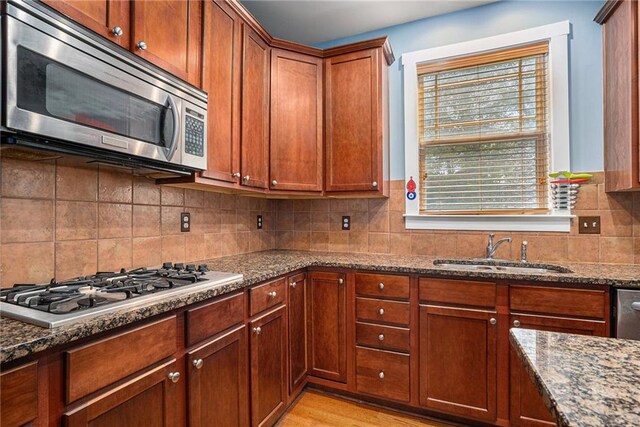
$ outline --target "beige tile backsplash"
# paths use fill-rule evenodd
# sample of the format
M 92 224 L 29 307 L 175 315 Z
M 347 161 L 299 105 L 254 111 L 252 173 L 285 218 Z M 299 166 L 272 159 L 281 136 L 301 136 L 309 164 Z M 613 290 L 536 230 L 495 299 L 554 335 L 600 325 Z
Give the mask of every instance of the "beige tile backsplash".
M 389 199 L 356 199 L 272 200 L 158 186 L 150 179 L 133 175 L 129 172 L 68 159 L 44 161 L 21 160 L 3 156 L 1 160 L 0 285 L 47 281 L 54 277 L 63 279 L 104 270 L 156 265 L 168 260 L 189 261 L 277 248 L 322 251 L 426 255 L 444 257 L 479 257 L 484 255 L 487 232 L 469 232 L 405 230 L 403 215 L 405 194 L 402 181 L 391 181 Z M 581 187 L 575 212 L 579 215 L 599 215 L 603 219 L 601 236 L 579 235 L 574 222 L 570 233 L 497 233 L 497 237 L 513 236 L 513 243 L 499 248 L 498 257 L 518 259 L 521 240 L 529 241 L 529 259 L 534 260 L 583 262 L 640 263 L 640 193 L 609 195 L 605 193 L 601 174 L 597 174 L 592 182 Z M 192 229 L 191 233 L 180 233 L 179 216 L 184 210 L 191 213 Z M 342 215 L 351 215 L 351 231 L 341 231 Z M 263 214 L 264 229 L 256 230 L 255 221 L 257 214 Z

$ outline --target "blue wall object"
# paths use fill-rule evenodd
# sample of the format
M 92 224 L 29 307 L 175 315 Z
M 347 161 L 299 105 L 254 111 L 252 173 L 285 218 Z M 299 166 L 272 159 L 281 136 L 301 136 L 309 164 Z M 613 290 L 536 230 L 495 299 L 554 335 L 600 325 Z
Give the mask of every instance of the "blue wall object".
M 397 60 L 390 69 L 390 115 L 391 179 L 404 179 L 404 126 L 402 68 L 399 59 L 403 53 L 496 35 L 567 20 L 571 21 L 572 31 L 569 43 L 570 67 L 570 112 L 571 168 L 575 171 L 599 171 L 603 169 L 602 57 L 601 27 L 592 20 L 602 5 L 603 1 L 510 1 L 498 2 L 470 9 L 402 24 L 336 40 L 321 43 L 316 46 L 322 48 L 388 35 Z

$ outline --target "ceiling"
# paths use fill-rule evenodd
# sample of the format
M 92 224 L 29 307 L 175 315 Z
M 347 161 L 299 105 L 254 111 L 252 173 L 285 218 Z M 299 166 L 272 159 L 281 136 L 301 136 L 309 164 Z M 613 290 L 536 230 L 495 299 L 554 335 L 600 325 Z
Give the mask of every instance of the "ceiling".
M 321 42 L 340 38 L 428 17 L 452 12 L 493 2 L 497 0 L 240 0 L 246 7 L 269 32 L 272 36 L 300 43 L 313 45 Z

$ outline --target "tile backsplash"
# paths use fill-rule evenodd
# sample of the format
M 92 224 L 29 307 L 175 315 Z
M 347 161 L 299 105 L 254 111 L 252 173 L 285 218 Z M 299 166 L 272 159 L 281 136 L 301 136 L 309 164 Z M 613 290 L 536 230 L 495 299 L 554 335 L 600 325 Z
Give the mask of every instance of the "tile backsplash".
M 18 159 L 3 155 L 1 159 L 0 240 L 0 285 L 7 286 L 16 283 L 46 282 L 52 278 L 60 279 L 123 268 L 159 265 L 164 261 L 191 261 L 275 248 L 275 233 L 274 229 L 276 201 L 178 188 L 156 186 L 153 180 L 137 176 L 126 170 L 94 165 L 71 159 L 36 161 Z M 188 233 L 180 233 L 180 212 L 191 213 L 192 230 Z M 255 217 L 263 214 L 263 229 L 257 230 Z
M 403 217 L 405 192 L 403 180 L 390 181 L 390 197 L 386 199 L 362 199 L 298 200 L 278 202 L 276 223 L 277 237 L 277 248 L 319 251 L 385 253 L 404 255 L 424 255 L 442 257 L 484 257 L 488 232 L 405 230 Z M 580 188 L 575 214 L 583 216 L 601 216 L 602 235 L 578 235 L 577 220 L 573 220 L 570 233 L 548 233 L 496 232 L 496 238 L 511 236 L 514 242 L 500 247 L 495 257 L 519 259 L 521 241 L 529 241 L 528 256 L 530 260 L 565 262 L 640 263 L 640 193 L 605 194 L 602 173 L 596 173 L 591 181 Z M 351 216 L 351 230 L 341 231 L 342 216 Z

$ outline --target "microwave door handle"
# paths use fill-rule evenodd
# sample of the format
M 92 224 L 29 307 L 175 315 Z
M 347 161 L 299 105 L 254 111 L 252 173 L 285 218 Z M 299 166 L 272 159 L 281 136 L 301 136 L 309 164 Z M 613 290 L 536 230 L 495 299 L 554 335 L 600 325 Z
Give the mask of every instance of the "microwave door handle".
M 180 121 L 179 123 L 179 113 L 176 105 L 171 95 L 169 95 L 167 102 L 168 103 L 167 110 L 171 111 L 173 122 L 172 130 L 171 141 L 169 146 L 165 148 L 165 154 L 168 161 L 170 161 L 174 154 L 177 148 L 178 142 Z M 167 112 L 165 112 L 165 120 L 166 116 Z

